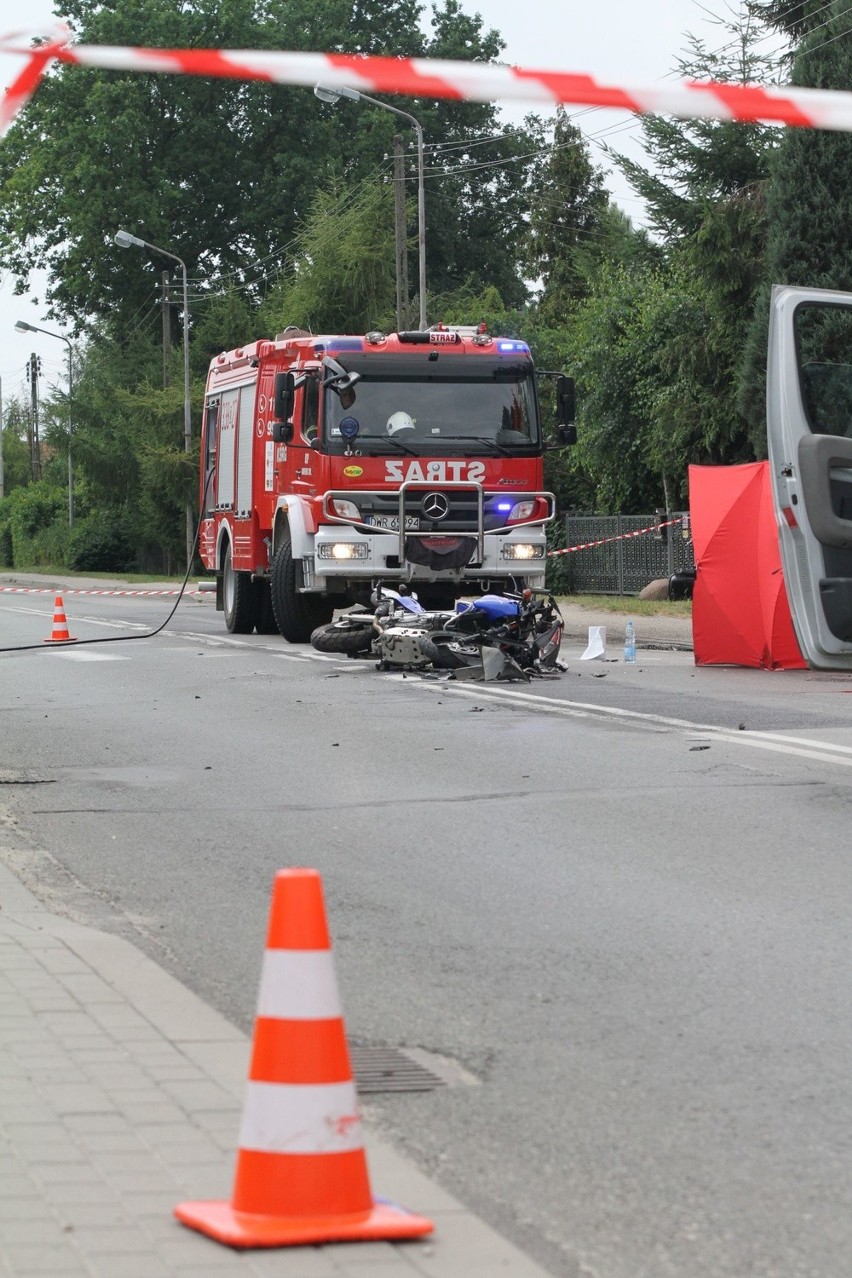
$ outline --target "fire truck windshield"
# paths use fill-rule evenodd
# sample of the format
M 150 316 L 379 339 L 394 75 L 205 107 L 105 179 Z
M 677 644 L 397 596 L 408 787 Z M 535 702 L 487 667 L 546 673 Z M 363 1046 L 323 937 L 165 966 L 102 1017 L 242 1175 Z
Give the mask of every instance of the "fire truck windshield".
M 358 423 L 357 448 L 366 453 L 410 452 L 415 455 L 491 451 L 502 454 L 532 455 L 542 449 L 533 367 L 529 361 L 503 361 L 480 355 L 420 355 L 356 355 L 348 352 L 337 357 L 348 371 L 360 373 L 354 400 L 345 408 L 332 390 L 325 391 L 321 445 L 331 453 L 343 452 L 348 446 L 339 429 L 342 418 L 355 418 Z

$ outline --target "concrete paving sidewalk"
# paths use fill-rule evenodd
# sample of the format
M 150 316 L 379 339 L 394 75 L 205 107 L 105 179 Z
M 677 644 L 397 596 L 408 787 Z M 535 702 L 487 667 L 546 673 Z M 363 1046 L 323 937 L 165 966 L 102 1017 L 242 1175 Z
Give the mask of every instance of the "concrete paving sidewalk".
M 9 1278 L 426 1278 L 546 1278 L 545 1272 L 374 1135 L 368 1135 L 367 1152 L 372 1193 L 404 1204 L 435 1221 L 435 1235 L 415 1242 L 342 1244 L 244 1252 L 229 1249 L 177 1223 L 171 1212 L 180 1200 L 230 1199 L 250 1046 L 244 1036 L 128 942 L 56 916 L 30 894 L 0 859 L 0 1276 Z

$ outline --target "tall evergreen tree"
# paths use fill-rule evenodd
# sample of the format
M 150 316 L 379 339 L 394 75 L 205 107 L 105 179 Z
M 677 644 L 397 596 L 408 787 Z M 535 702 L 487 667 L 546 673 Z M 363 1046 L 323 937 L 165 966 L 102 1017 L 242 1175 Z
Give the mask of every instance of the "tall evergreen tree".
M 758 124 L 655 118 L 643 120 L 644 145 L 655 166 L 647 169 L 622 157 L 617 161 L 636 191 L 645 199 L 652 228 L 662 238 L 671 275 L 675 306 L 684 316 L 682 328 L 672 327 L 660 335 L 659 368 L 664 378 L 676 371 L 684 380 L 682 394 L 662 382 L 652 402 L 670 415 L 670 436 L 682 448 L 682 472 L 690 461 L 732 462 L 752 459 L 754 449 L 749 410 L 738 397 L 746 356 L 752 314 L 764 274 L 766 243 L 766 194 L 773 153 L 778 145 L 778 131 Z M 687 53 L 676 64 L 680 78 L 743 83 L 767 83 L 778 75 L 777 59 L 761 52 L 764 32 L 754 15 L 749 14 L 721 25 L 728 40 L 717 50 L 708 49 L 704 42 L 690 37 Z M 685 280 L 699 281 L 700 297 L 682 298 Z
M 539 166 L 526 243 L 525 263 L 530 277 L 542 280 L 540 307 L 543 319 L 558 322 L 569 315 L 574 304 L 588 293 L 589 262 L 596 242 L 603 243 L 614 225 L 608 218 L 610 206 L 602 170 L 593 164 L 587 143 L 578 127 L 571 122 L 564 108 L 560 107 L 555 118 L 552 146 L 546 161 Z
M 753 442 L 760 455 L 765 455 L 765 374 L 770 286 L 784 283 L 844 290 L 852 290 L 852 246 L 848 237 L 852 213 L 852 139 L 847 133 L 789 128 L 784 133 L 774 160 L 767 198 L 768 231 L 764 288 L 751 325 L 740 391 L 740 404 L 753 424 Z M 792 82 L 797 85 L 825 89 L 847 89 L 852 81 L 852 41 L 849 37 L 848 5 L 835 1 L 829 5 L 775 3 L 758 6 L 776 26 L 798 40 L 792 59 Z
M 338 209 L 341 193 L 339 185 L 316 195 L 298 237 L 298 244 L 290 270 L 286 271 L 259 311 L 260 328 L 271 334 L 291 323 L 314 331 L 363 332 L 376 327 L 392 328 L 395 294 L 393 216 L 393 194 L 388 186 L 373 184 L 367 187 L 359 200 L 330 215 L 329 209 Z
M 621 155 L 615 160 L 646 205 L 650 226 L 670 250 L 683 247 L 692 255 L 692 264 L 732 305 L 747 305 L 759 276 L 765 241 L 765 186 L 778 131 L 762 125 L 701 119 L 683 120 L 660 116 L 642 119 L 643 145 L 654 166 L 648 169 Z M 679 78 L 737 83 L 769 83 L 778 76 L 777 60 L 760 52 L 763 31 L 749 15 L 721 25 L 727 39 L 719 49 L 712 50 L 701 40 L 689 36 L 687 52 L 674 66 Z

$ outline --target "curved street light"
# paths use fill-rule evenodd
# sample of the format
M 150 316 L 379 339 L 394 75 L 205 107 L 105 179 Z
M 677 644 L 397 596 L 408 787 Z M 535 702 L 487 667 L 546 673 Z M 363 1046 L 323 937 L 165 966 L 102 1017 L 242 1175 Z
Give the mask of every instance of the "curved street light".
M 19 333 L 32 332 L 40 333 L 65 342 L 68 349 L 68 517 L 69 527 L 73 526 L 74 505 L 73 500 L 73 477 L 71 444 L 72 434 L 72 409 L 71 405 L 73 386 L 72 351 L 72 344 L 69 338 L 23 321 L 17 321 L 14 326 Z
M 187 273 L 186 265 L 182 259 L 173 253 L 120 229 L 114 235 L 114 242 L 122 248 L 133 247 L 146 248 L 178 263 L 182 272 L 183 308 L 184 397 L 184 434 L 185 450 L 187 454 L 191 453 L 190 379 L 189 372 L 189 319 Z M 188 503 L 186 507 L 186 534 L 187 568 L 191 567 L 192 548 L 194 543 L 194 520 L 192 506 Z
M 418 255 L 420 312 L 419 327 L 422 332 L 426 329 L 426 281 L 425 258 L 425 202 L 424 179 L 424 144 L 422 127 L 412 115 L 393 106 L 347 86 L 332 87 L 317 83 L 314 88 L 314 94 L 320 100 L 334 105 L 342 98 L 357 101 L 362 101 L 391 112 L 409 122 L 416 132 L 418 155 Z

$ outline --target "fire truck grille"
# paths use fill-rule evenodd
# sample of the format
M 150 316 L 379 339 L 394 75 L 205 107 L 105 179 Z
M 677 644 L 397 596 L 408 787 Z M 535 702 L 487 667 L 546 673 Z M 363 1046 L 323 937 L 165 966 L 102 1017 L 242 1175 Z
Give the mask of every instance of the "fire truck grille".
M 478 520 L 478 499 L 475 490 L 419 489 L 407 491 L 405 495 L 404 516 L 419 519 L 419 531 L 476 533 Z M 399 517 L 399 497 L 394 494 L 373 493 L 367 498 L 360 498 L 358 504 L 363 515 Z M 485 530 L 495 529 L 505 524 L 508 512 L 498 510 L 498 503 L 506 503 L 506 497 L 501 494 L 485 494 L 483 501 L 483 525 Z M 447 513 L 435 518 L 436 507 L 439 513 L 445 508 Z M 429 502 L 436 497 L 443 500 Z

